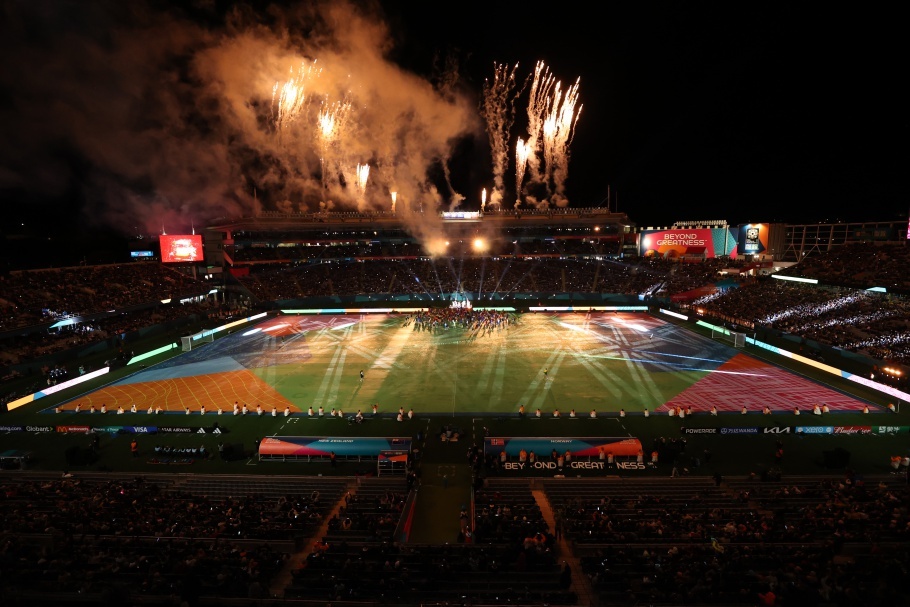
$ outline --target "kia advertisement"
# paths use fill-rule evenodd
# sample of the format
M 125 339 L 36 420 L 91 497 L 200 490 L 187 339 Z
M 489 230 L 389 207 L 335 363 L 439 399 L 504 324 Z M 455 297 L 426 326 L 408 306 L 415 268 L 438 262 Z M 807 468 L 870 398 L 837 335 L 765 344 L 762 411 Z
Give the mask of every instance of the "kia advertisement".
M 161 260 L 165 263 L 188 262 L 198 262 L 203 260 L 202 235 L 160 235 L 159 240 L 161 255 Z

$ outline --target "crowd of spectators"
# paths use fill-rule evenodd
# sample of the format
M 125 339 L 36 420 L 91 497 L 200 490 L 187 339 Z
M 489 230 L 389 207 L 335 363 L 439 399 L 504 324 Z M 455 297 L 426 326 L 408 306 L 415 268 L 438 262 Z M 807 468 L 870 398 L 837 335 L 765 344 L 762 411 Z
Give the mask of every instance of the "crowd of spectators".
M 272 597 L 406 605 L 451 600 L 491 604 L 575 604 L 578 598 L 568 566 L 559 564 L 564 548 L 581 560 L 582 572 L 602 604 L 707 605 L 755 605 L 773 595 L 770 604 L 841 605 L 904 605 L 910 596 L 901 583 L 910 562 L 910 499 L 903 476 L 868 483 L 849 472 L 842 478 L 784 480 L 685 478 L 669 483 L 656 479 L 629 480 L 550 479 L 540 485 L 555 515 L 554 529 L 545 520 L 529 483 L 489 478 L 475 490 L 473 504 L 462 506 L 463 516 L 473 511 L 472 534 L 446 545 L 408 545 L 395 540 L 409 496 L 401 477 L 365 479 L 342 496 L 336 489 L 280 496 L 237 493 L 233 478 L 217 491 L 218 480 L 206 479 L 209 494 L 166 481 L 63 477 L 45 480 L 11 477 L 0 479 L 0 522 L 5 530 L 0 541 L 0 591 L 11 597 L 23 592 L 72 593 L 114 601 L 172 596 L 191 605 L 199 596 L 254 599 Z M 287 543 L 291 536 L 315 541 L 301 552 L 302 562 L 291 557 L 307 542 Z
M 544 486 L 571 541 L 595 590 L 602 595 L 603 603 L 627 601 L 631 604 L 691 604 L 756 605 L 770 591 L 782 604 L 883 605 L 907 602 L 907 589 L 890 587 L 888 580 L 903 577 L 909 560 L 906 542 L 910 529 L 908 494 L 903 479 L 869 485 L 849 473 L 845 478 L 795 482 L 764 482 L 749 477 L 724 487 L 693 480 L 662 486 L 653 484 L 604 490 L 604 486 L 568 487 L 549 482 Z
M 467 503 L 462 506 L 463 529 L 458 542 L 439 546 L 402 544 L 393 540 L 394 525 L 400 524 L 402 508 L 407 496 L 394 489 L 399 483 L 377 479 L 364 480 L 355 494 L 347 494 L 339 511 L 329 522 L 329 532 L 316 542 L 302 566 L 293 570 L 292 581 L 285 593 L 286 598 L 324 599 L 331 601 L 378 601 L 383 604 L 417 605 L 441 601 L 475 602 L 479 604 L 574 604 L 575 600 L 556 560 L 552 537 L 537 508 L 533 514 L 528 501 L 534 501 L 528 486 L 521 487 L 522 495 L 492 490 L 479 500 L 486 504 L 492 499 L 501 508 L 514 509 L 516 519 L 508 515 L 499 526 L 509 525 L 510 533 L 487 532 L 485 528 L 472 535 Z M 527 504 L 531 519 L 519 513 Z
M 91 321 L 60 327 L 53 330 L 31 332 L 10 337 L 4 342 L 4 348 L 0 353 L 0 365 L 17 365 L 27 361 L 73 348 L 107 341 L 113 346 L 119 345 L 119 338 L 124 334 L 153 325 L 196 315 L 204 315 L 208 317 L 225 313 L 236 308 L 204 300 L 192 303 L 160 305 L 144 309 L 108 316 Z
M 882 244 L 858 243 L 835 247 L 821 253 L 813 253 L 807 256 L 797 264 L 780 271 L 782 275 L 816 279 L 825 284 L 861 289 L 881 286 L 891 292 L 895 291 L 910 295 L 910 277 L 906 271 L 910 260 L 910 247 L 903 244 Z
M 5 530 L 0 551 L 0 567 L 3 571 L 2 585 L 5 592 L 36 590 L 90 595 L 107 592 L 112 586 L 129 587 L 133 593 L 164 596 L 203 593 L 207 595 L 266 598 L 274 575 L 284 567 L 293 544 L 288 545 L 286 540 L 310 533 L 326 516 L 332 500 L 320 501 L 318 491 L 309 496 L 291 495 L 277 499 L 251 494 L 228 497 L 209 497 L 141 478 L 84 481 L 65 473 L 62 478 L 50 480 L 4 479 L 0 484 L 0 525 Z
M 464 330 L 484 334 L 513 325 L 517 320 L 517 315 L 510 313 L 492 310 L 477 310 L 467 307 L 450 307 L 446 308 L 433 308 L 423 312 L 416 313 L 406 321 L 405 327 L 413 321 L 414 330 L 420 330 L 434 332 L 444 331 L 450 328 L 460 328 Z
M 266 241 L 248 242 L 236 245 L 231 254 L 233 260 L 240 263 L 251 262 L 258 263 L 284 261 L 315 261 L 344 260 L 353 258 L 378 259 L 428 257 L 428 251 L 418 241 L 376 241 L 352 237 L 350 241 L 279 241 L 273 236 Z M 486 243 L 483 255 L 492 257 L 515 256 L 618 255 L 618 243 L 594 238 L 568 238 L 517 239 L 495 239 Z M 446 247 L 446 256 L 457 258 L 478 256 L 473 240 L 452 240 Z
M 49 322 L 71 316 L 86 316 L 114 309 L 119 309 L 169 298 L 177 299 L 206 292 L 205 285 L 189 276 L 157 263 L 134 263 L 130 264 L 80 267 L 11 272 L 0 277 L 0 331 Z
M 854 352 L 865 354 L 875 359 L 901 363 L 910 363 L 910 300 L 889 295 L 844 287 L 823 287 L 763 277 L 693 303 L 692 307 L 699 308 L 710 315 L 722 318 L 749 329 L 766 328 Z
M 721 260 L 708 260 L 702 263 L 681 263 L 657 257 L 622 259 L 599 259 L 547 257 L 479 257 L 457 258 L 444 257 L 433 259 L 397 259 L 254 267 L 249 275 L 239 279 L 261 302 L 329 295 L 336 296 L 401 294 L 439 297 L 442 293 L 471 292 L 486 296 L 492 295 L 507 296 L 522 292 L 559 293 L 567 292 L 667 296 L 717 282 L 719 270 L 734 263 Z

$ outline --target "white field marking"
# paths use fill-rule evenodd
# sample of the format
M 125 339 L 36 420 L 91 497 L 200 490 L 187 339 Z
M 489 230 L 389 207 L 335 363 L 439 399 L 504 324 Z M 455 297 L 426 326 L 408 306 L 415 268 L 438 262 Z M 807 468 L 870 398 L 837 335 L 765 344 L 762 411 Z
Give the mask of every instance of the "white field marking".
M 530 401 L 532 396 L 537 390 L 538 386 L 544 379 L 542 375 L 542 369 L 541 371 L 536 372 L 534 377 L 528 385 L 518 402 L 529 403 L 530 408 Z M 545 368 L 549 369 L 551 364 L 559 353 L 559 350 L 552 350 L 549 357 L 546 361 L 544 367 Z
M 340 382 L 344 371 L 344 364 L 347 354 L 346 350 L 342 350 L 342 351 L 333 379 L 330 390 L 326 399 L 328 404 L 336 404 L 337 402 Z
M 490 405 L 499 405 L 502 401 L 502 396 L 505 376 L 506 358 L 506 349 L 501 347 L 500 346 L 498 361 L 495 368 L 495 374 L 491 392 Z
M 542 408 L 549 389 L 555 380 L 558 370 L 567 353 L 561 349 L 557 351 L 557 356 L 549 370 L 549 374 L 544 383 L 543 389 L 541 390 L 532 404 L 533 409 Z
M 392 368 L 406 345 L 412 331 L 409 328 L 399 327 L 388 341 L 383 349 L 376 355 L 374 354 L 375 359 L 372 365 L 372 368 L 388 370 Z
M 477 378 L 476 390 L 479 392 L 483 392 L 490 380 L 490 376 L 492 375 L 497 356 L 497 348 L 489 348 L 483 369 Z
M 371 352 L 368 358 L 372 361 L 368 366 L 368 371 L 363 382 L 356 391 L 356 398 L 361 402 L 372 402 L 392 368 L 397 367 L 406 368 L 397 361 L 401 353 L 406 346 L 413 330 L 399 325 L 396 329 L 389 328 L 384 330 L 394 332 L 381 349 L 376 352 Z
M 595 364 L 591 362 L 586 354 L 575 349 L 573 353 L 577 361 L 584 366 L 599 383 L 615 398 L 621 398 L 623 392 L 619 387 L 622 383 L 619 377 L 614 373 L 608 369 Z
M 651 374 L 644 370 L 640 364 L 627 359 L 626 364 L 627 369 L 633 378 L 633 384 L 637 389 L 638 396 L 640 401 L 645 401 L 644 396 L 649 395 L 658 402 L 664 402 L 666 401 L 653 379 Z
M 323 406 L 325 402 L 325 398 L 331 382 L 332 377 L 335 372 L 336 365 L 343 352 L 343 347 L 337 345 L 332 359 L 325 371 L 322 381 L 312 404 L 314 409 L 318 409 L 319 406 Z

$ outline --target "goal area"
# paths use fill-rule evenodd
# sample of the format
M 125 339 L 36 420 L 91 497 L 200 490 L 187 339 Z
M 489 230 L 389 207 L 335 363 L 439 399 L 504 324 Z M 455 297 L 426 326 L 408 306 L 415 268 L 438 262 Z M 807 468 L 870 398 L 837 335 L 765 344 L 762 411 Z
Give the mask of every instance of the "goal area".
M 746 341 L 746 333 L 717 329 L 712 329 L 711 335 L 712 339 L 728 342 L 735 348 L 744 348 Z
M 192 335 L 181 337 L 181 349 L 185 352 L 198 348 L 203 345 L 214 341 L 214 333 L 211 331 L 203 331 Z

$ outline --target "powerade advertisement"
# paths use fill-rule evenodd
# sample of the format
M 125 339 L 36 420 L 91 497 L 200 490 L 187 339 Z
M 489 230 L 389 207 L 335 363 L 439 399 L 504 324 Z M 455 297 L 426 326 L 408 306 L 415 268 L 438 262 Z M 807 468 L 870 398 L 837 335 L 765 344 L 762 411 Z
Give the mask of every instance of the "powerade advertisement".
M 409 452 L 411 447 L 411 438 L 399 437 L 305 437 L 298 436 L 294 437 L 267 437 L 262 440 L 259 446 L 259 456 L 328 457 L 333 450 L 338 457 L 349 456 L 378 457 L 381 451 L 404 451 Z
M 685 258 L 711 258 L 727 256 L 731 258 L 736 258 L 739 252 L 739 235 L 740 231 L 738 227 L 722 228 L 650 230 L 643 231 L 640 236 L 640 256 L 659 256 L 671 259 Z M 767 241 L 767 230 L 765 230 L 765 238 Z

